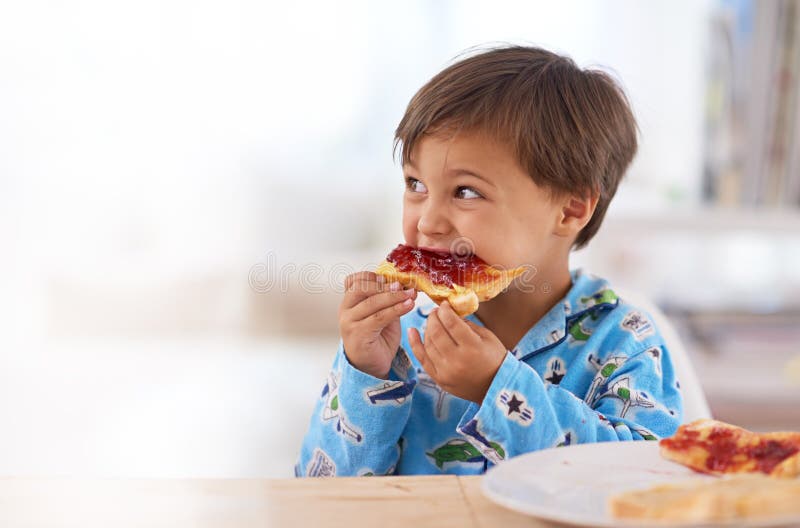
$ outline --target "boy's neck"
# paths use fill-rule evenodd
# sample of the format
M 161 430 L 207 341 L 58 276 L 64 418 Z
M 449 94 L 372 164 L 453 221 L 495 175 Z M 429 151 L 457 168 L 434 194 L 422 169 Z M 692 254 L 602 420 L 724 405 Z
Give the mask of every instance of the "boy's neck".
M 541 274 L 537 275 L 536 287 L 534 291 L 522 291 L 511 287 L 505 292 L 488 301 L 482 302 L 475 314 L 485 326 L 499 338 L 507 350 L 513 350 L 529 330 L 561 300 L 566 296 L 572 286 L 572 282 L 568 267 L 564 266 L 561 270 L 545 275 Z M 542 292 L 542 284 L 549 284 L 549 293 Z

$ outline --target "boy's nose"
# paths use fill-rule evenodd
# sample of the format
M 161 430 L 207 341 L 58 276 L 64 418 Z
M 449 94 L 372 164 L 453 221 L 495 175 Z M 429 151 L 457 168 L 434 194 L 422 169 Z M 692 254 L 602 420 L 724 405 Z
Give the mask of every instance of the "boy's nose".
M 439 237 L 449 234 L 451 227 L 450 223 L 446 216 L 439 207 L 427 207 L 420 216 L 417 227 L 419 232 L 427 237 L 431 240 L 435 240 Z

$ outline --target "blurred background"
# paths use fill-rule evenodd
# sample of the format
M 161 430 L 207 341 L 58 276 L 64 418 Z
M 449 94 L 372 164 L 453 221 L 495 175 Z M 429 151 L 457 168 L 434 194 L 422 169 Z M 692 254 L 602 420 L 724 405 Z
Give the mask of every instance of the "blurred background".
M 696 367 L 715 417 L 755 429 L 800 429 L 800 1 L 612 0 L 527 1 L 283 2 L 174 0 L 129 2 L 0 1 L 0 476 L 38 475 L 232 477 L 288 476 L 337 343 L 337 311 L 345 274 L 373 267 L 400 240 L 402 174 L 391 153 L 394 130 L 415 90 L 467 48 L 504 42 L 540 45 L 571 56 L 580 66 L 601 66 L 617 75 L 629 95 L 641 129 L 640 150 L 597 238 L 571 262 L 653 300 L 673 322 Z

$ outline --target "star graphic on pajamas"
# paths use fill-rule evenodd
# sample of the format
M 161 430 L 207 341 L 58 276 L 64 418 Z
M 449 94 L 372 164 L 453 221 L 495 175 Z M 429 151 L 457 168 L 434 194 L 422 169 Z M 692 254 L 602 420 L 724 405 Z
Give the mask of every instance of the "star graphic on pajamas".
M 512 412 L 520 413 L 520 408 L 524 401 L 517 399 L 516 395 L 512 395 L 512 398 L 507 402 L 508 408 L 508 415 L 511 415 Z
M 560 381 L 563 379 L 564 375 L 563 373 L 559 373 L 553 372 L 550 376 L 545 378 L 547 381 L 553 384 L 560 384 Z
M 499 408 L 506 412 L 506 416 L 508 419 L 516 422 L 523 426 L 527 426 L 532 423 L 534 416 L 534 410 L 526 405 L 526 400 L 523 394 L 505 390 L 500 392 L 497 398 L 496 403 Z
M 554 358 L 549 364 L 548 370 L 548 374 L 545 378 L 545 381 L 555 385 L 558 385 L 564 377 L 566 373 L 562 366 L 561 360 L 558 358 Z

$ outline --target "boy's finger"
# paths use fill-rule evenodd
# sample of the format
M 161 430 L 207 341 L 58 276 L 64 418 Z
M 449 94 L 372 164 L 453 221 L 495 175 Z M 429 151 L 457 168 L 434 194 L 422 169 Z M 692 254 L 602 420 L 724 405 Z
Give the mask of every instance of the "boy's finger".
M 449 332 L 444 322 L 440 316 L 441 308 L 436 308 L 428 315 L 428 326 L 426 332 L 426 342 L 429 337 L 436 345 L 438 349 L 443 351 L 458 345 Z
M 476 324 L 473 322 L 465 319 L 464 321 L 467 325 L 470 328 L 482 338 L 486 338 L 488 334 L 491 334 L 491 331 L 484 327 Z
M 405 301 L 411 301 L 410 305 L 406 304 L 403 308 L 398 308 L 399 313 L 405 313 L 404 308 L 414 305 L 415 290 L 402 290 L 388 291 L 374 294 L 361 301 L 350 310 L 349 317 L 352 321 L 360 321 L 368 318 L 381 310 L 396 305 L 401 304 Z
M 356 322 L 370 332 L 379 332 L 389 324 L 393 320 L 397 319 L 410 311 L 414 308 L 414 302 L 412 298 L 408 298 L 403 301 L 395 303 L 371 313 L 364 318 Z
M 407 330 L 408 341 L 412 349 L 413 354 L 421 364 L 426 372 L 433 377 L 437 376 L 435 366 L 430 360 L 427 354 L 427 350 L 420 337 L 419 331 L 416 328 L 410 327 Z
M 379 283 L 385 283 L 386 281 L 384 277 L 373 272 L 367 271 L 361 271 L 348 275 L 345 279 L 344 284 L 345 290 L 351 289 L 357 281 L 363 281 Z
M 434 337 L 438 332 L 447 332 L 441 327 L 441 323 L 437 318 L 433 318 L 429 315 L 425 332 L 424 341 L 427 356 L 430 358 L 431 362 L 438 366 L 438 368 L 443 368 L 447 358 L 445 356 L 442 352 L 448 348 L 443 348 L 437 347 L 436 340 Z M 450 338 L 446 336 L 444 338 L 449 340 Z M 449 342 L 447 346 L 452 346 Z
M 342 308 L 347 309 L 351 308 L 370 296 L 386 291 L 396 291 L 402 289 L 402 286 L 396 282 L 388 284 L 367 276 L 362 276 L 359 278 L 355 278 L 351 281 L 346 281 L 346 287 L 342 304 Z M 383 280 L 382 276 L 374 275 L 379 279 Z
M 439 318 L 453 340 L 457 344 L 464 344 L 474 337 L 473 333 L 465 323 L 466 321 L 457 315 L 447 301 L 443 301 L 437 311 Z

